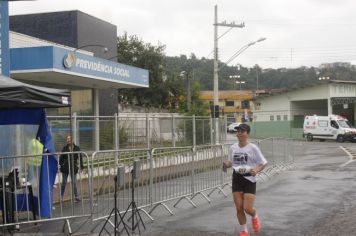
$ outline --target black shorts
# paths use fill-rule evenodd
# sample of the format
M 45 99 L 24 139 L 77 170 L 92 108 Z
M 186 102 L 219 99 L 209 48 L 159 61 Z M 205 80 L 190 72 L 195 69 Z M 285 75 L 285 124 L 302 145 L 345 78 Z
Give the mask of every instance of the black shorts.
M 244 177 L 244 176 L 233 171 L 232 182 L 232 192 L 239 192 L 255 194 L 256 192 L 256 183 L 254 182 L 252 182 Z

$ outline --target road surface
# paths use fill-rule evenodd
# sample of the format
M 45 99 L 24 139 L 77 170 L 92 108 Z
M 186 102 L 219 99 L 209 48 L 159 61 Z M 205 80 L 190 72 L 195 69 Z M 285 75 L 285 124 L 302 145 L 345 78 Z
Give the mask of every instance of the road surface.
M 349 143 L 322 142 L 302 143 L 305 150 L 305 155 L 295 160 L 294 169 L 277 174 L 270 180 L 258 185 L 256 206 L 262 222 L 262 231 L 257 235 L 284 235 L 288 236 L 313 235 L 327 236 L 332 235 L 344 236 L 356 235 L 356 161 L 347 155 L 339 146 L 348 146 L 356 149 L 356 145 Z M 166 235 L 173 236 L 178 235 L 182 236 L 195 235 L 207 236 L 214 235 L 237 235 L 238 229 L 231 193 L 227 198 L 218 198 L 213 200 L 211 204 L 202 204 L 197 209 L 185 210 L 179 209 L 177 214 L 167 217 L 157 217 L 154 223 L 149 225 L 145 235 Z
M 278 235 L 293 236 L 336 236 L 347 236 L 356 235 L 356 159 L 346 153 L 340 146 L 348 147 L 356 151 L 356 144 L 349 143 L 323 142 L 310 142 L 312 143 L 303 142 L 301 148 L 305 149 L 305 154 L 296 159 L 292 169 L 273 176 L 273 178 L 258 185 L 256 206 L 262 222 L 262 230 L 258 235 L 274 236 Z M 225 192 L 230 194 L 226 197 L 216 191 L 211 197 L 210 205 L 203 197 L 197 196 L 194 200 L 199 207 L 195 208 L 183 199 L 175 209 L 172 205 L 175 203 L 167 203 L 174 213 L 172 216 L 160 206 L 152 214 L 156 221 L 152 222 L 142 214 L 145 222 L 146 229 L 143 234 L 147 236 L 213 236 L 237 235 L 239 229 L 235 215 L 234 205 L 232 199 L 230 187 L 224 187 Z M 96 224 L 82 220 L 76 220 L 72 226 L 74 235 L 96 235 L 101 228 L 100 224 L 94 233 L 89 232 Z M 55 222 L 36 227 L 32 225 L 33 231 L 43 235 L 61 235 L 63 222 Z M 20 231 L 17 235 L 29 235 Z M 109 231 L 113 229 L 108 227 Z

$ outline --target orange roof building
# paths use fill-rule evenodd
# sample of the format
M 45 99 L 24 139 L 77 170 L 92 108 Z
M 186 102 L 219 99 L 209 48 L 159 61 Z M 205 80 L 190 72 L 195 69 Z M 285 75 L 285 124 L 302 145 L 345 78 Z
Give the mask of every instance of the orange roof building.
M 253 91 L 249 90 L 226 90 L 222 91 L 219 91 L 219 99 L 220 115 L 226 115 L 230 121 L 232 117 L 238 122 L 245 121 L 242 119 L 247 119 L 251 120 L 252 116 L 253 105 L 252 100 L 254 96 Z M 199 97 L 202 101 L 206 101 L 212 105 L 213 103 L 213 91 L 201 91 Z

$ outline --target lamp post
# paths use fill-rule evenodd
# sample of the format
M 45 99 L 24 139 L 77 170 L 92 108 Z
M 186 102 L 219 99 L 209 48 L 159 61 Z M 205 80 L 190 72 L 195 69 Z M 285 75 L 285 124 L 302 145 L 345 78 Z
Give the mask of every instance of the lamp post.
M 241 90 L 241 85 L 247 83 L 244 81 L 237 81 L 234 83 L 239 84 L 239 90 Z
M 218 26 L 230 27 L 231 28 L 237 27 L 242 28 L 245 26 L 244 23 L 239 24 L 239 25 L 234 22 L 230 23 L 230 24 L 225 21 L 221 23 L 218 23 L 217 10 L 217 5 L 215 5 L 214 12 L 215 12 L 214 17 L 214 78 L 213 105 L 213 126 L 215 141 L 215 143 L 219 143 L 218 116 L 215 115 L 218 114 L 219 109 L 218 80 L 218 73 L 221 69 L 223 66 L 219 68 L 218 65 L 218 39 L 221 37 L 218 37 Z M 266 38 L 261 38 L 253 42 L 251 42 L 240 49 L 227 61 L 225 65 L 232 61 L 233 60 L 244 51 L 249 47 L 259 42 L 266 40 Z
M 230 75 L 229 78 L 232 79 L 240 79 L 240 75 Z
M 186 79 L 187 87 L 187 110 L 190 111 L 191 105 L 191 88 L 190 84 L 189 73 L 185 71 L 183 71 L 180 73 L 180 77 L 183 77 L 181 78 Z
M 219 122 L 218 118 L 219 110 L 218 87 L 218 70 L 219 72 L 218 63 L 218 38 L 219 40 L 218 33 L 218 26 L 233 28 L 242 28 L 245 26 L 244 23 L 239 24 L 235 24 L 235 22 L 230 23 L 226 23 L 226 21 L 219 23 L 218 24 L 217 5 L 215 5 L 214 8 L 214 74 L 214 78 L 213 105 L 212 114 L 213 122 L 213 126 L 215 142 L 216 144 L 219 143 Z
M 259 68 L 257 64 L 256 67 L 256 94 L 258 89 L 259 91 Z
M 238 84 L 240 84 L 239 88 L 241 91 L 241 84 L 244 84 L 246 82 L 244 81 L 240 81 L 240 77 L 242 76 L 239 75 L 230 75 L 229 78 L 232 79 L 236 79 L 235 83 Z
M 242 47 L 231 56 L 225 63 L 225 65 L 228 64 L 241 54 L 247 49 L 253 45 L 255 45 L 255 44 L 263 41 L 267 39 L 268 38 L 262 37 L 261 38 L 257 39 L 259 40 L 253 41 L 247 44 Z M 221 68 L 218 70 L 221 70 L 222 66 Z

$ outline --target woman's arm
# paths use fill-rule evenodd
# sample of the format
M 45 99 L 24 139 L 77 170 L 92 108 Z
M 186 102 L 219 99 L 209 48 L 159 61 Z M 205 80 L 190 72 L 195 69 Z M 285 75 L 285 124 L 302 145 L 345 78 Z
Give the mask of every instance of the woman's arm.
M 232 165 L 232 164 L 230 160 L 224 160 L 223 163 L 223 170 L 225 173 L 228 167 L 229 169 Z
M 255 176 L 264 169 L 267 164 L 260 164 L 258 165 L 250 171 L 250 174 L 253 176 Z

